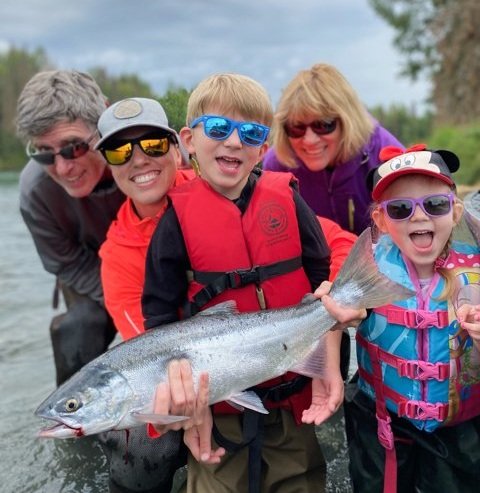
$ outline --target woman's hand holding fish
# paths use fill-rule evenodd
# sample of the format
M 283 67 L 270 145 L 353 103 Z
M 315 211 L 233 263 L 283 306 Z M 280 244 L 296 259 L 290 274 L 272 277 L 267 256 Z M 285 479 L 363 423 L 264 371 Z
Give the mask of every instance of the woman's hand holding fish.
M 318 298 L 320 298 L 324 306 L 331 316 L 337 320 L 337 323 L 332 330 L 342 330 L 351 327 L 357 327 L 364 318 L 368 315 L 365 309 L 357 309 L 345 307 L 334 301 L 328 294 L 331 290 L 332 284 L 330 281 L 323 281 L 313 294 Z

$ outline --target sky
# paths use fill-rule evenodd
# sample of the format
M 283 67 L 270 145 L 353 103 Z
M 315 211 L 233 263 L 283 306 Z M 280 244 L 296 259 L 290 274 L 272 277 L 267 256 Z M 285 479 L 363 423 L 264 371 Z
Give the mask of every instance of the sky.
M 135 74 L 150 85 L 157 95 L 162 95 L 169 85 L 191 89 L 203 78 L 215 72 L 239 72 L 258 80 L 268 91 L 275 106 L 282 90 L 299 71 L 319 62 L 335 65 L 349 81 L 367 106 L 402 104 L 422 112 L 430 89 L 425 79 L 414 83 L 399 74 L 405 59 L 393 46 L 394 30 L 374 12 L 367 0 L 2 0 L 0 4 L 0 52 L 12 46 L 30 51 L 42 47 L 55 67 L 87 71 L 96 65 L 105 68 L 110 75 Z

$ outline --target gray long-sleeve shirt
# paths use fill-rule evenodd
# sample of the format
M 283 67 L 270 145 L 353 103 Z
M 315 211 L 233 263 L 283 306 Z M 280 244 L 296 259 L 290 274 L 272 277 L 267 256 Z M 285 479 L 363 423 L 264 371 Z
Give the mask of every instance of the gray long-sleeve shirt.
M 62 283 L 70 287 L 80 294 L 89 296 L 94 300 L 103 304 L 103 294 L 100 280 L 98 250 L 105 239 L 108 228 L 125 198 L 111 177 L 101 181 L 88 197 L 80 198 L 73 198 L 59 185 L 52 180 L 39 164 L 32 160 L 25 166 L 20 176 L 20 212 L 30 232 L 45 270 L 57 276 Z

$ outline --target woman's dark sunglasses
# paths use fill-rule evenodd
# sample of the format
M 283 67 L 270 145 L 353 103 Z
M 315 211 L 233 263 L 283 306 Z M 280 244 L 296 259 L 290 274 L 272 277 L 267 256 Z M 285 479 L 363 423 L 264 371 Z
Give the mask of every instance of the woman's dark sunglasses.
M 210 138 L 216 140 L 226 140 L 232 133 L 237 128 L 239 137 L 242 143 L 251 146 L 260 147 L 266 140 L 269 133 L 269 127 L 263 125 L 255 122 L 240 122 L 222 116 L 208 115 L 204 115 L 194 119 L 190 125 L 192 129 L 198 124 L 203 122 L 203 127 L 205 135 Z
M 90 142 L 96 134 L 96 130 L 86 141 L 72 142 L 60 148 L 58 152 L 37 150 L 33 148 L 30 141 L 27 145 L 26 152 L 28 156 L 43 165 L 51 165 L 55 164 L 55 157 L 59 155 L 66 160 L 70 160 L 80 158 L 88 152 L 90 148 Z
M 133 149 L 134 145 L 138 145 L 145 154 L 150 157 L 159 157 L 168 153 L 170 146 L 170 142 L 173 137 L 169 134 L 155 132 L 135 138 L 122 140 L 118 140 L 110 139 L 101 145 L 99 149 L 109 165 L 123 165 L 129 161 L 133 153 Z
M 451 211 L 454 198 L 454 193 L 449 193 L 447 194 L 436 194 L 424 196 L 416 199 L 410 198 L 399 198 L 384 201 L 380 203 L 381 208 L 383 209 L 392 220 L 397 221 L 408 220 L 413 214 L 418 204 L 425 214 L 430 217 L 437 217 L 446 215 Z
M 288 137 L 293 138 L 300 138 L 304 136 L 308 127 L 317 135 L 327 135 L 334 132 L 337 127 L 337 119 L 333 119 L 331 120 L 316 120 L 308 124 L 299 123 L 294 125 L 292 124 L 285 124 L 284 129 Z

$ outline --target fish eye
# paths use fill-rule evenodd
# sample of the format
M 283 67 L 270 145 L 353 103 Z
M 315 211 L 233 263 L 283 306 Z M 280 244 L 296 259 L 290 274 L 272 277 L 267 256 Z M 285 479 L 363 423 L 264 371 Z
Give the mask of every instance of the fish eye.
M 77 399 L 73 398 L 69 398 L 65 403 L 65 410 L 68 412 L 72 412 L 76 411 L 79 407 L 79 403 Z

